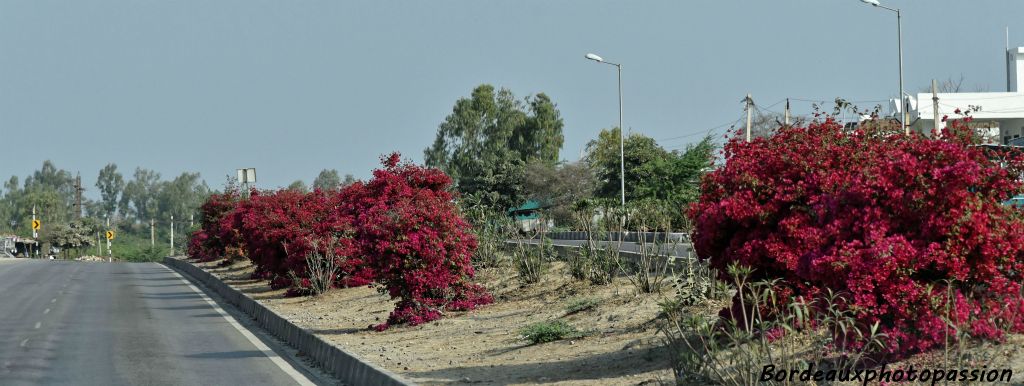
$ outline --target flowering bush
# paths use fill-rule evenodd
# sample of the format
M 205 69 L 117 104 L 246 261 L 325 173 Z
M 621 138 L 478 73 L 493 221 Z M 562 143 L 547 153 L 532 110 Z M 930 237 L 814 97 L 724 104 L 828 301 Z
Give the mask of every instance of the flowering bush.
M 347 197 L 345 211 L 355 212 L 356 238 L 360 251 L 376 275 L 376 280 L 391 297 L 400 299 L 387 322 L 375 327 L 380 331 L 394 324 L 406 323 L 415 325 L 439 318 L 445 309 L 464 310 L 492 302 L 491 296 L 480 286 L 469 281 L 474 274 L 470 259 L 476 247 L 476 240 L 469 231 L 469 224 L 460 216 L 449 190 L 452 180 L 441 171 L 400 162 L 400 154 L 394 153 L 382 159 L 383 168 L 374 171 L 372 180 L 365 184 L 354 184 L 341 193 Z
M 338 191 L 315 191 L 309 194 L 286 189 L 272 192 L 252 191 L 248 199 L 227 201 L 216 195 L 203 207 L 212 213 L 194 237 L 189 252 L 196 258 L 217 258 L 225 253 L 225 245 L 240 246 L 257 269 L 253 277 L 269 280 L 273 289 L 289 287 L 289 295 L 305 295 L 313 292 L 314 282 L 307 271 L 308 256 L 333 256 L 330 272 L 338 272 L 331 280 L 335 286 L 358 286 L 376 282 L 384 286 L 381 290 L 400 300 L 387 322 L 376 327 L 382 330 L 393 324 L 408 323 L 414 325 L 439 318 L 444 310 L 466 310 L 492 302 L 491 296 L 481 287 L 470 281 L 474 274 L 470 259 L 477 245 L 467 223 L 459 214 L 449 190 L 452 180 L 441 171 L 399 162 L 401 157 L 397 153 L 383 159 L 384 168 L 374 171 L 374 178 L 367 183 L 357 182 Z
M 311 250 L 312 243 L 327 245 L 329 239 L 339 239 L 334 245 L 334 255 L 341 257 L 353 256 L 352 243 L 344 236 L 351 233 L 351 219 L 335 210 L 335 198 L 319 190 L 308 194 L 286 189 L 274 192 L 253 191 L 248 200 L 241 202 L 229 226 L 239 230 L 245 243 L 247 254 L 257 268 L 258 275 L 271 281 L 271 287 L 276 288 L 295 286 L 289 294 L 296 295 L 306 293 L 309 287 L 303 285 L 307 276 L 306 256 Z M 339 263 L 343 274 L 353 271 L 352 264 L 359 264 L 357 259 L 349 259 Z
M 935 140 L 870 123 L 850 132 L 830 119 L 803 127 L 780 128 L 776 135 L 747 142 L 735 137 L 724 146 L 725 165 L 703 178 L 700 199 L 689 208 L 695 223 L 694 248 L 724 275 L 731 262 L 754 268 L 756 278 L 779 279 L 780 298 L 817 298 L 828 288 L 847 294 L 847 306 L 865 326 L 878 321 L 889 336 L 889 353 L 900 355 L 926 350 L 956 335 L 944 318 L 982 338 L 1001 339 L 1005 330 L 1024 332 L 1024 301 L 1020 292 L 1024 269 L 1024 216 L 1000 203 L 1020 191 L 1021 161 L 1019 155 L 973 146 L 964 122 L 956 121 Z
M 238 247 L 235 243 L 235 238 L 231 237 L 231 233 L 223 236 L 220 231 L 220 224 L 224 217 L 232 211 L 238 201 L 237 191 L 229 189 L 224 194 L 212 194 L 200 208 L 200 228 L 192 234 L 188 247 L 188 255 L 203 262 L 216 260 L 226 256 L 232 247 Z

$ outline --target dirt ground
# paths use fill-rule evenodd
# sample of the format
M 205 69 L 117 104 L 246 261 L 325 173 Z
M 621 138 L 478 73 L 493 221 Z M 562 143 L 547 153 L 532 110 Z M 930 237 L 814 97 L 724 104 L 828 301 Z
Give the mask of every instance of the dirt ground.
M 514 272 L 486 269 L 478 272 L 478 282 L 487 286 L 496 299 L 495 303 L 470 312 L 450 313 L 440 320 L 413 327 L 395 327 L 383 332 L 369 331 L 368 326 L 385 321 L 394 303 L 371 287 L 337 289 L 319 297 L 284 298 L 284 290 L 271 290 L 264 281 L 248 279 L 253 269 L 246 260 L 226 267 L 216 267 L 216 263 L 199 264 L 205 269 L 300 326 L 308 329 L 365 359 L 419 384 L 488 384 L 627 385 L 672 384 L 673 378 L 666 349 L 660 340 L 656 324 L 662 296 L 638 294 L 626 278 L 619 278 L 612 285 L 594 286 L 568 278 L 561 263 L 555 263 L 539 284 L 521 286 Z M 533 322 L 560 319 L 587 333 L 583 338 L 532 345 L 519 336 L 519 329 Z M 599 300 L 596 308 L 569 315 L 565 309 L 572 301 L 583 298 Z

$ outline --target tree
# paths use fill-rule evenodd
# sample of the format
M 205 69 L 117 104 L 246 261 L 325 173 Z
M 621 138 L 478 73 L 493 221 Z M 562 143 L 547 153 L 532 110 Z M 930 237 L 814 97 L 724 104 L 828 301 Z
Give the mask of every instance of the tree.
M 524 184 L 525 194 L 527 198 L 539 201 L 556 223 L 562 225 L 572 225 L 574 220 L 573 209 L 576 204 L 592 197 L 597 184 L 597 180 L 591 167 L 585 162 L 580 162 L 556 164 L 540 161 L 534 161 L 526 166 Z
M 200 178 L 199 173 L 189 173 L 185 172 L 173 180 L 159 183 L 156 195 L 157 212 L 159 218 L 168 219 L 172 216 L 183 221 L 194 215 L 210 194 L 209 188 Z
M 133 218 L 137 221 L 145 222 L 156 218 L 158 211 L 158 196 L 160 187 L 160 174 L 151 170 L 140 168 L 136 168 L 134 175 L 134 179 L 126 184 L 119 205 L 119 209 L 123 216 Z
M 595 171 L 599 184 L 596 193 L 598 197 L 618 200 L 621 194 L 620 145 L 619 128 L 603 129 L 599 134 L 598 138 L 589 142 L 586 147 L 586 160 Z M 624 151 L 626 200 L 630 201 L 645 198 L 639 194 L 642 190 L 641 185 L 653 177 L 657 171 L 644 166 L 652 162 L 667 158 L 670 154 L 656 143 L 654 139 L 636 133 L 625 136 Z
M 297 180 L 293 182 L 286 189 L 291 190 L 302 193 L 306 193 L 310 190 L 309 189 L 302 180 Z
M 113 215 L 117 209 L 118 202 L 125 185 L 124 178 L 117 170 L 117 164 L 110 163 L 100 170 L 96 185 L 100 192 L 101 196 L 102 207 L 103 213 Z
M 341 182 L 340 186 L 342 187 L 346 187 L 351 185 L 358 181 L 352 174 L 346 174 L 343 181 Z
M 96 239 L 96 234 L 101 231 L 99 225 L 96 220 L 88 218 L 85 218 L 65 224 L 61 223 L 54 224 L 44 237 L 53 245 L 62 249 L 66 258 L 70 249 L 75 249 L 80 252 L 81 248 L 95 245 Z
M 313 188 L 323 190 L 337 190 L 341 185 L 342 181 L 337 170 L 333 169 L 323 169 L 313 182 Z
M 470 97 L 457 100 L 450 115 L 439 126 L 434 143 L 423 152 L 427 166 L 437 167 L 452 177 L 458 190 L 464 194 L 478 197 L 482 203 L 503 210 L 522 203 L 521 187 L 522 175 L 526 163 L 532 160 L 556 162 L 564 139 L 562 132 L 563 123 L 555 104 L 543 93 L 518 101 L 508 89 L 501 89 L 496 92 L 493 86 L 485 84 L 475 88 Z

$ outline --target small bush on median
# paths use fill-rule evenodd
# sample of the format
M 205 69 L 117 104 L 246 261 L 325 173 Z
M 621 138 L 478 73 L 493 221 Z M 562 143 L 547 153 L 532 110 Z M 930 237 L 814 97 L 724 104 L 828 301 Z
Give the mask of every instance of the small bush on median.
M 566 309 L 566 314 L 573 314 L 588 310 L 594 309 L 600 304 L 600 300 L 593 298 L 579 298 L 581 299 L 576 299 L 570 302 Z
M 563 321 L 559 320 L 553 321 L 539 322 L 530 325 L 520 330 L 520 334 L 527 340 L 534 344 L 550 342 L 560 340 L 582 337 L 584 335 L 574 327 Z

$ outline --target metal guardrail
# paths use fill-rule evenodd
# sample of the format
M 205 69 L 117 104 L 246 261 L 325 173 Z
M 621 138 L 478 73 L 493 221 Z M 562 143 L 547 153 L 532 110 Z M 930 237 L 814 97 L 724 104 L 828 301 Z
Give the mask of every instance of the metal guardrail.
M 689 243 L 690 239 L 687 233 L 646 232 L 627 232 L 604 232 L 601 241 L 617 241 L 621 240 L 627 242 L 640 242 L 641 237 L 647 242 L 674 242 Z M 589 240 L 589 232 L 579 231 L 560 231 L 558 232 L 548 232 L 545 237 L 558 240 Z

